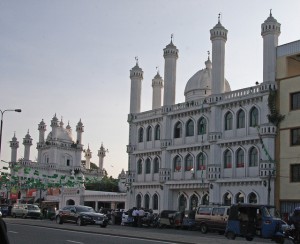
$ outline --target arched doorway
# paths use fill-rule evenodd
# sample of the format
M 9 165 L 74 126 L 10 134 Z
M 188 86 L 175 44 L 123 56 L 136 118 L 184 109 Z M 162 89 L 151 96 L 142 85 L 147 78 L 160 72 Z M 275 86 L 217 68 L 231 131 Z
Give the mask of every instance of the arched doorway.
M 204 205 L 209 205 L 209 195 L 207 194 L 205 194 L 202 198 L 201 204 Z
M 75 201 L 71 199 L 70 199 L 66 201 L 66 205 L 75 205 Z
M 181 195 L 179 199 L 179 211 L 185 211 L 187 204 L 187 200 L 185 196 L 183 195 Z
M 196 209 L 198 205 L 198 197 L 194 194 L 193 194 L 190 200 L 190 210 L 196 210 Z
M 232 198 L 231 194 L 227 192 L 227 194 L 226 192 L 223 198 L 223 201 L 225 206 L 230 206 L 232 202 Z

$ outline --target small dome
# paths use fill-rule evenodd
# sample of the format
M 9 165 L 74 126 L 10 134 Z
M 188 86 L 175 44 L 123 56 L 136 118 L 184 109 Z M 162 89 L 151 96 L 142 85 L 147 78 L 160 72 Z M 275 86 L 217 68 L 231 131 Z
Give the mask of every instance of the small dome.
M 57 130 L 57 140 L 59 141 L 68 142 L 72 143 L 73 141 L 72 134 L 68 131 L 62 127 L 58 127 Z M 50 132 L 47 137 L 47 140 L 51 140 L 52 138 L 52 132 Z
M 195 100 L 207 97 L 207 96 L 211 95 L 211 76 L 212 64 L 209 58 L 205 63 L 206 67 L 205 69 L 200 70 L 193 75 L 188 81 L 186 85 L 184 93 L 187 102 L 188 101 Z M 227 92 L 231 91 L 230 85 L 229 84 L 227 80 L 225 78 L 225 92 Z

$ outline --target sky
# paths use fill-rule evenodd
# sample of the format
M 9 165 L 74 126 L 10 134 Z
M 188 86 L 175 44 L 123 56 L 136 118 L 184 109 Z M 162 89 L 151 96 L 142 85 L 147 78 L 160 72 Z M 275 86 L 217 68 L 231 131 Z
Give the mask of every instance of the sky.
M 55 113 L 64 122 L 65 126 L 69 123 L 76 139 L 75 127 L 80 118 L 84 126 L 82 143 L 92 151 L 92 162 L 99 164 L 97 153 L 102 143 L 108 151 L 104 160 L 104 167 L 110 176 L 117 177 L 122 169 L 127 170 L 128 160 L 126 149 L 129 134 L 127 119 L 130 103 L 130 84 L 129 71 L 135 64 L 135 56 L 144 72 L 144 79 L 142 83 L 142 111 L 152 110 L 152 90 L 151 83 L 158 68 L 162 76 L 164 67 L 163 48 L 170 43 L 171 34 L 174 34 L 173 42 L 179 50 L 179 57 L 177 63 L 176 103 L 184 102 L 184 91 L 187 81 L 199 70 L 205 67 L 204 63 L 207 59 L 207 51 L 211 51 L 210 30 L 217 24 L 219 12 L 221 15 L 221 23 L 228 31 L 225 60 L 225 76 L 234 90 L 254 85 L 256 81 L 262 82 L 262 39 L 259 28 L 269 15 L 271 8 L 273 15 L 281 25 L 280 45 L 300 39 L 299 22 L 300 0 L 253 0 L 249 1 L 231 0 L 76 0 L 0 0 L 0 110 L 13 109 L 22 109 L 22 113 L 4 112 L 3 123 L 1 160 L 10 161 L 11 153 L 9 142 L 15 133 L 20 143 L 18 158 L 24 157 L 24 148 L 22 142 L 28 130 L 33 140 L 30 155 L 30 160 L 35 161 L 37 156 L 36 144 L 39 138 L 38 125 L 43 119 L 47 126 L 46 136 L 51 130 L 50 122 Z

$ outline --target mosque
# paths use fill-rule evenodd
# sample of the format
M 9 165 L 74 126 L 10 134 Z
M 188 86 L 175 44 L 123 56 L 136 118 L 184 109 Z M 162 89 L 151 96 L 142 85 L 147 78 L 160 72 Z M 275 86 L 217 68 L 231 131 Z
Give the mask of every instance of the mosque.
M 274 204 L 275 137 L 278 127 L 268 120 L 269 111 L 268 100 L 270 93 L 277 90 L 277 86 L 275 78 L 276 66 L 276 49 L 280 32 L 280 25 L 271 13 L 261 26 L 261 33 L 263 40 L 263 81 L 253 86 L 233 91 L 225 77 L 225 46 L 227 39 L 228 31 L 222 24 L 219 17 L 218 22 L 210 31 L 210 38 L 212 45 L 212 56 L 207 59 L 203 68 L 197 72 L 188 80 L 184 91 L 185 101 L 179 103 L 175 102 L 177 60 L 179 56 L 179 51 L 172 40 L 163 50 L 164 64 L 164 78 L 157 72 L 152 81 L 152 111 L 141 111 L 141 94 L 143 75 L 143 71 L 138 62 L 130 71 L 131 86 L 130 95 L 130 111 L 128 116 L 129 132 L 129 142 L 127 146 L 128 160 L 128 170 L 126 174 L 127 204 L 129 208 L 134 206 L 139 207 L 150 208 L 157 212 L 167 209 L 186 210 L 192 209 L 201 204 L 210 204 L 255 203 Z

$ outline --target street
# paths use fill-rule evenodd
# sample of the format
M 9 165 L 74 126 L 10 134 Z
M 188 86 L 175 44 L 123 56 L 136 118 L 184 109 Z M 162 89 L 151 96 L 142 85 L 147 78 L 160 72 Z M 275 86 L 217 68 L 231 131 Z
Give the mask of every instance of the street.
M 83 244 L 106 243 L 110 244 L 119 243 L 128 243 L 132 244 L 139 243 L 201 243 L 205 244 L 212 243 L 249 243 L 242 238 L 237 238 L 234 241 L 228 240 L 222 235 L 215 233 L 202 234 L 197 231 L 192 231 L 176 229 L 164 229 L 142 228 L 114 225 L 110 225 L 105 228 L 101 228 L 98 226 L 77 226 L 73 224 L 65 223 L 62 225 L 58 225 L 55 221 L 45 220 L 21 219 L 5 218 L 8 228 L 8 233 L 11 244 L 68 244 L 72 243 Z M 257 238 L 250 243 L 272 243 L 270 240 L 265 240 Z

